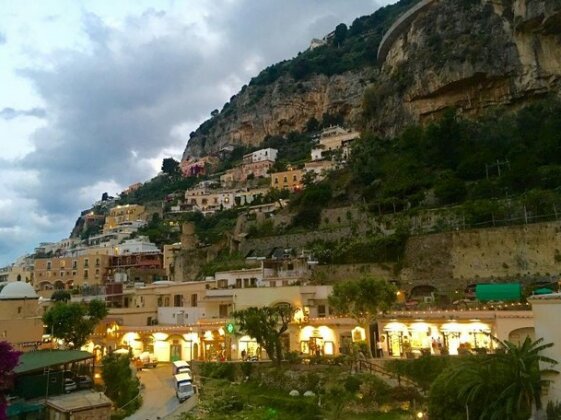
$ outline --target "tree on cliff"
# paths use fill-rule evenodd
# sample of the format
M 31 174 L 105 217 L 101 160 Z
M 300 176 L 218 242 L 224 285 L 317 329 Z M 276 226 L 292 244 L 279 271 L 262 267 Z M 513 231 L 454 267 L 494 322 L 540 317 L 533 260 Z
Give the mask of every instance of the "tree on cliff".
M 337 25 L 334 32 L 334 36 L 333 41 L 334 45 L 339 47 L 344 41 L 346 39 L 348 31 L 347 25 L 343 23 Z
M 93 300 L 87 304 L 75 303 L 56 302 L 43 316 L 43 322 L 45 323 L 47 331 L 52 332 L 55 337 L 64 340 L 66 344 L 78 350 L 85 343 L 89 335 L 92 334 L 98 322 L 102 320 L 108 313 L 105 303 L 99 300 Z
M 347 281 L 335 284 L 332 292 L 328 299 L 329 305 L 337 314 L 349 316 L 355 319 L 366 331 L 366 339 L 368 347 L 368 356 L 372 357 L 371 349 L 370 326 L 374 321 L 379 311 L 387 310 L 396 299 L 396 288 L 392 285 L 383 280 L 380 280 L 369 277 L 363 277 L 358 280 Z
M 179 175 L 180 171 L 179 166 L 179 162 L 174 159 L 170 157 L 171 158 L 164 158 L 162 162 L 162 166 L 161 168 L 162 172 L 171 176 Z
M 291 305 L 285 304 L 269 307 L 250 307 L 244 310 L 236 311 L 233 315 L 237 321 L 239 330 L 253 338 L 264 348 L 268 356 L 275 364 L 280 365 L 283 355 L 282 351 L 281 338 L 282 334 L 286 332 L 294 314 L 294 309 Z

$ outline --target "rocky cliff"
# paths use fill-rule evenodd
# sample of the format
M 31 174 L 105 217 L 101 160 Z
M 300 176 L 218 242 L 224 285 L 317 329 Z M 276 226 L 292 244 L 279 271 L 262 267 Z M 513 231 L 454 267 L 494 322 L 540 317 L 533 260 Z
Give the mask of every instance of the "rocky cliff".
M 184 156 L 200 156 L 217 150 L 227 144 L 258 145 L 265 136 L 303 129 L 310 117 L 320 120 L 324 113 L 341 114 L 350 125 L 366 127 L 383 135 L 394 134 L 407 124 L 430 121 L 439 117 L 444 110 L 453 107 L 468 116 L 476 116 L 490 108 L 500 106 L 514 109 L 534 99 L 549 94 L 559 95 L 561 84 L 561 0 L 435 0 L 400 27 L 394 35 L 382 62 L 376 63 L 376 52 L 382 36 L 380 29 L 387 30 L 396 19 L 395 15 L 376 15 L 358 30 L 358 35 L 348 38 L 345 42 L 353 42 L 353 50 L 362 44 L 373 60 L 362 60 L 356 67 L 336 75 L 315 74 L 300 78 L 289 72 L 267 84 L 250 85 L 234 96 L 219 114 L 202 125 L 189 140 Z M 393 10 L 402 12 L 418 2 L 408 0 L 398 3 Z M 312 51 L 295 58 L 300 65 L 309 57 L 314 58 L 319 54 Z
M 203 123 L 188 144 L 184 154 L 183 159 L 189 156 L 201 156 L 218 150 L 228 144 L 258 146 L 267 135 L 285 134 L 294 131 L 301 131 L 311 117 L 322 120 L 323 114 L 341 114 L 348 118 L 356 118 L 360 113 L 362 98 L 369 74 L 370 69 L 361 69 L 355 72 L 350 72 L 329 77 L 325 75 L 314 75 L 308 79 L 297 82 L 290 76 L 283 76 L 268 86 L 248 86 L 241 91 L 220 114 L 207 122 L 211 126 L 207 131 Z

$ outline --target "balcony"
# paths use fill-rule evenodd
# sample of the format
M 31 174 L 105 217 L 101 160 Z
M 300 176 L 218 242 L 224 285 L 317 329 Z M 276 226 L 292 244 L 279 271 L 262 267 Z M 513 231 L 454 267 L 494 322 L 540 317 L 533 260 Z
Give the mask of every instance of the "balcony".
M 223 303 L 233 303 L 234 293 L 235 295 L 235 289 L 210 289 L 206 291 L 205 296 L 202 301 L 212 302 Z

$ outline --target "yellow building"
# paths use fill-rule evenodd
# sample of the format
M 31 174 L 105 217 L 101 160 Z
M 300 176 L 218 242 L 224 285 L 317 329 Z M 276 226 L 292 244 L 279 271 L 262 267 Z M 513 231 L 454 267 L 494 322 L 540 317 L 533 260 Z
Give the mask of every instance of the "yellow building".
M 71 289 L 77 287 L 97 285 L 103 284 L 107 279 L 107 273 L 110 262 L 110 255 L 100 253 L 90 253 L 74 257 L 39 258 L 34 261 L 34 276 L 33 285 L 38 291 L 58 289 Z
M 120 224 L 124 222 L 139 221 L 137 220 L 147 221 L 147 215 L 145 207 L 141 205 L 127 205 L 122 206 L 117 206 L 111 209 L 108 216 L 106 217 L 105 222 L 103 229 L 103 233 L 108 233 L 112 229 L 116 228 Z
M 297 169 L 298 170 L 292 170 L 281 172 L 276 172 L 271 174 L 271 187 L 278 189 L 287 189 L 291 191 L 298 191 L 303 188 L 303 184 L 302 179 L 305 171 Z
M 16 349 L 22 351 L 35 350 L 41 343 L 43 332 L 43 324 L 42 319 L 43 311 L 39 303 L 39 297 L 36 293 L 31 285 L 24 282 L 12 282 L 3 286 L 0 291 L 0 340 L 9 342 Z
M 163 267 L 166 272 L 167 279 L 171 281 L 176 281 L 175 276 L 175 260 L 177 256 L 181 251 L 182 247 L 181 243 L 177 243 L 173 244 L 163 245 Z
M 443 354 L 458 355 L 464 350 L 468 352 L 483 351 L 492 351 L 497 347 L 492 337 L 517 343 L 523 341 L 526 336 L 534 337 L 534 318 L 532 312 L 527 310 L 498 311 L 484 310 L 446 311 L 430 311 L 405 311 L 386 314 L 378 322 L 378 338 L 382 341 L 384 354 L 395 357 L 415 357 L 424 354 Z
M 289 304 L 296 308 L 296 313 L 288 331 L 283 335 L 282 340 L 285 350 L 297 351 L 305 355 L 317 355 L 334 356 L 349 349 L 354 342 L 365 340 L 365 331 L 351 319 L 332 316 L 327 300 L 331 286 L 293 286 L 257 287 L 251 282 L 243 282 L 238 286 L 226 285 L 221 277 L 215 280 L 183 283 L 163 282 L 159 284 L 135 289 L 124 293 L 121 307 L 111 308 L 107 321 L 115 324 L 107 326 L 108 332 L 104 342 L 90 343 L 92 347 L 99 345 L 130 349 L 136 356 L 145 351 L 153 353 L 160 361 L 187 360 L 220 360 L 225 359 L 240 360 L 244 351 L 246 356 L 267 357 L 255 340 L 247 336 L 239 336 L 228 331 L 228 326 L 234 323 L 231 317 L 232 311 L 244 309 L 253 306 L 269 306 Z

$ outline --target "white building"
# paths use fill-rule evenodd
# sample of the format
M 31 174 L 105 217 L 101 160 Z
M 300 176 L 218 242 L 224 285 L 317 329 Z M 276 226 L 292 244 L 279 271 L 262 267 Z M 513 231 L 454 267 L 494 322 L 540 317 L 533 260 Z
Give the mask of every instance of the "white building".
M 350 152 L 350 144 L 354 141 L 360 138 L 360 133 L 352 130 L 346 130 L 338 126 L 330 127 L 321 132 L 318 145 L 312 149 L 311 154 L 312 161 L 322 160 L 328 157 L 330 153 L 341 150 L 342 157 L 347 158 Z
M 534 315 L 535 335 L 536 339 L 543 338 L 544 344 L 553 343 L 554 345 L 542 351 L 541 355 L 557 361 L 559 365 L 553 366 L 546 363 L 540 362 L 541 369 L 548 369 L 552 368 L 558 370 L 561 363 L 561 328 L 559 328 L 559 321 L 561 318 L 561 293 L 553 293 L 544 295 L 535 295 L 527 299 L 532 304 L 532 310 Z M 550 401 L 554 403 L 561 403 L 561 375 L 557 373 L 544 374 L 544 379 L 551 381 L 546 389 L 545 395 L 542 395 L 544 407 Z
M 267 148 L 265 149 L 261 149 L 243 156 L 243 163 L 252 163 L 266 161 L 276 161 L 278 150 L 271 148 Z
M 160 253 L 159 248 L 155 244 L 150 242 L 148 238 L 144 236 L 140 236 L 137 238 L 127 240 L 123 243 L 116 246 L 118 256 L 119 255 L 135 254 L 144 253 Z

